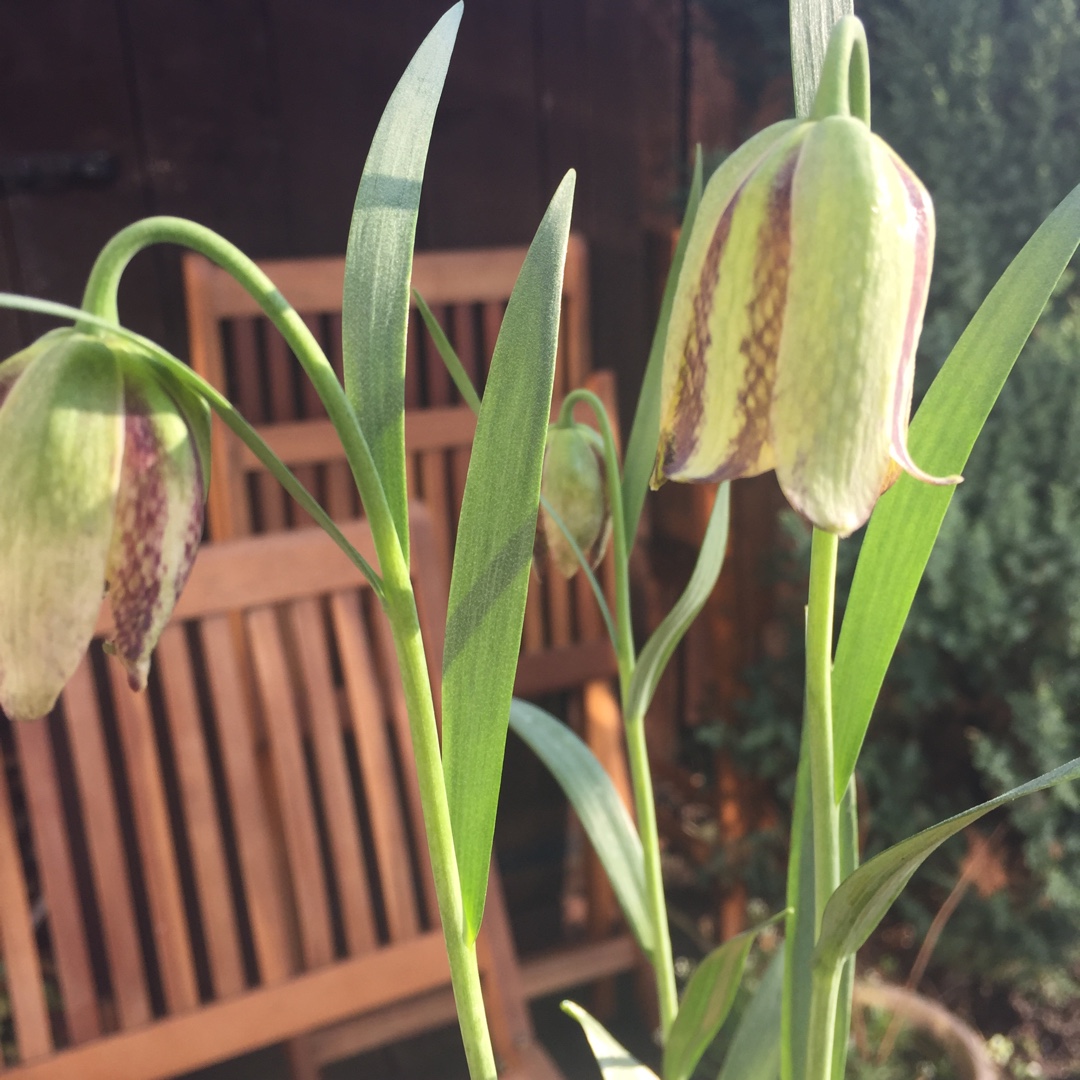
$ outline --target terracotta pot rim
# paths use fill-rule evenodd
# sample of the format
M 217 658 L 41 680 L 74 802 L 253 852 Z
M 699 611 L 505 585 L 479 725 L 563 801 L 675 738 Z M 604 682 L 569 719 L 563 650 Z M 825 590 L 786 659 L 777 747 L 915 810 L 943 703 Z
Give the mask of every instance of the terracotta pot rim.
M 990 1057 L 983 1038 L 970 1026 L 939 1003 L 903 987 L 882 983 L 859 980 L 854 985 L 854 1000 L 857 1005 L 881 1008 L 897 1015 L 914 1027 L 926 1032 L 938 1041 L 964 1080 L 1001 1080 L 1001 1073 Z

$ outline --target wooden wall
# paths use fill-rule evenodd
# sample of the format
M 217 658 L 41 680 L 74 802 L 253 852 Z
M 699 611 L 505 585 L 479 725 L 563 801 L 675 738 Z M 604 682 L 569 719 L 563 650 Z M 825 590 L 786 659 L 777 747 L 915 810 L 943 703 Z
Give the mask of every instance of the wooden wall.
M 256 257 L 342 253 L 362 164 L 382 108 L 412 53 L 449 0 L 8 0 L 0 6 L 0 287 L 77 304 L 93 255 L 116 229 L 154 212 L 189 216 L 215 228 Z M 579 169 L 574 227 L 588 238 L 591 252 L 596 362 L 618 369 L 623 388 L 636 387 L 647 351 L 653 307 L 649 265 L 650 238 L 671 230 L 685 153 L 685 35 L 689 0 L 468 0 L 432 140 L 418 230 L 418 247 L 435 248 L 527 242 L 565 169 Z M 124 281 L 120 306 L 124 321 L 182 353 L 185 337 L 176 253 L 159 249 L 143 255 Z M 0 355 L 6 355 L 45 326 L 38 319 L 0 314 Z

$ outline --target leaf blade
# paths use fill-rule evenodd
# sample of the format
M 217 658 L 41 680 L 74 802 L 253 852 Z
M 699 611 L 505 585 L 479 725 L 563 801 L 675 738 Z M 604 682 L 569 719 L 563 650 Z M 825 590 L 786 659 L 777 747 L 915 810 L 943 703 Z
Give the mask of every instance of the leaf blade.
M 700 145 L 696 151 L 692 181 L 680 233 L 666 281 L 657 322 L 624 456 L 622 484 L 623 514 L 628 544 L 632 544 L 639 522 L 650 477 L 654 466 L 659 438 L 660 418 L 660 390 L 665 344 L 679 276 L 703 189 L 703 169 Z
M 510 726 L 540 758 L 559 784 L 578 816 L 602 864 L 629 925 L 643 951 L 650 956 L 654 946 L 646 896 L 643 851 L 639 836 L 629 815 L 610 778 L 588 746 L 571 730 L 538 706 L 515 698 L 511 703 Z
M 582 1027 L 603 1076 L 604 1080 L 658 1080 L 655 1073 L 637 1060 L 596 1020 L 583 1008 L 570 1001 L 560 1003 L 563 1011 L 578 1021 Z
M 541 468 L 551 402 L 565 259 L 575 178 L 571 170 L 558 187 L 530 247 L 509 302 L 496 343 L 477 425 L 461 509 L 451 582 L 443 662 L 443 761 L 468 934 L 474 939 L 482 917 L 512 690 L 518 657 L 539 500 Z
M 668 1035 L 663 1057 L 663 1080 L 689 1080 L 701 1057 L 723 1025 L 734 1003 L 749 952 L 759 933 L 782 915 L 778 915 L 751 929 L 734 936 L 709 953 L 697 967 L 686 988 L 677 1014 Z
M 357 191 L 347 247 L 342 312 L 342 346 L 345 389 L 366 438 L 381 479 L 406 563 L 409 551 L 404 430 L 404 380 L 412 257 L 421 186 L 435 112 L 440 97 L 463 8 L 460 0 L 438 22 L 420 46 L 394 90 L 377 127 Z
M 815 956 L 815 963 L 834 964 L 854 953 L 865 941 L 924 860 L 946 840 L 990 811 L 1022 797 L 1080 777 L 1080 757 L 982 804 L 937 824 L 895 845 L 871 859 L 843 881 L 826 906 Z
M 694 569 L 683 593 L 643 647 L 634 670 L 627 696 L 627 715 L 644 716 L 672 653 L 710 596 L 721 571 L 726 553 L 730 516 L 730 492 L 728 482 L 719 486 Z
M 780 1073 L 780 1041 L 783 983 L 784 951 L 780 949 L 773 958 L 755 994 L 742 1017 L 716 1080 L 777 1080 Z

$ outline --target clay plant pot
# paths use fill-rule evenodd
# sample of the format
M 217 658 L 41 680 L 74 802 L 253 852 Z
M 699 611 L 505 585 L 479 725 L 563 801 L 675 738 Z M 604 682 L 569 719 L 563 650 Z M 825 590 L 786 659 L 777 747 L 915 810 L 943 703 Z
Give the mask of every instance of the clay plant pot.
M 890 1012 L 908 1025 L 925 1033 L 938 1043 L 957 1071 L 962 1080 L 1001 1080 L 1001 1073 L 988 1054 L 984 1041 L 975 1030 L 940 1004 L 905 988 L 882 983 L 859 981 L 854 986 L 854 1003 L 856 1007 L 871 1007 Z

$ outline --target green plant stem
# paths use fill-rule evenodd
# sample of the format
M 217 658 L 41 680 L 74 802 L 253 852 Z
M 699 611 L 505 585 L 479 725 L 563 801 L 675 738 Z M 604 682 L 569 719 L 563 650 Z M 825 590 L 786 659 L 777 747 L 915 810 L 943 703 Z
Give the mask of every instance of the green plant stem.
M 815 965 L 812 977 L 806 1060 L 807 1066 L 807 1080 L 839 1080 L 832 1077 L 833 1047 L 835 1035 L 838 999 L 843 973 L 843 962 L 835 965 Z
M 656 981 L 662 1041 L 666 1043 L 667 1037 L 678 1010 L 678 998 L 662 870 L 655 804 L 647 747 L 644 713 L 625 716 L 624 723 L 628 752 L 628 760 L 634 796 L 638 828 L 643 850 L 646 899 L 654 936 L 654 948 L 651 960 Z
M 431 863 L 463 1041 L 472 1080 L 496 1080 L 497 1074 L 482 996 L 475 944 L 468 941 L 430 680 L 407 562 L 378 471 L 353 409 L 317 340 L 269 279 L 245 254 L 210 230 L 184 219 L 160 217 L 143 220 L 117 234 L 104 248 L 93 266 L 84 297 L 84 308 L 90 313 L 116 322 L 119 279 L 131 258 L 140 250 L 156 242 L 179 243 L 200 252 L 229 272 L 257 301 L 284 336 L 315 387 L 340 438 L 363 501 L 382 571 L 382 600 L 390 622 L 403 683 Z
M 612 524 L 612 553 L 615 575 L 615 614 L 616 634 L 613 642 L 617 658 L 629 766 L 639 833 L 643 847 L 646 899 L 656 941 L 651 959 L 656 980 L 662 1037 L 665 1041 L 678 1009 L 678 1001 L 663 879 L 655 804 L 647 746 L 644 711 L 626 712 L 636 660 L 631 622 L 627 533 L 623 505 L 619 458 L 612 430 L 603 402 L 591 390 L 577 389 L 568 394 L 562 403 L 558 423 L 570 423 L 576 402 L 586 403 L 595 415 L 604 446 L 606 480 Z
M 426 831 L 460 1027 L 472 1080 L 496 1080 L 497 1072 L 484 1009 L 475 943 L 467 932 L 457 861 L 454 849 L 434 705 L 414 595 L 404 562 L 400 558 L 394 567 L 384 567 L 388 612 L 401 671 Z
M 809 745 L 814 863 L 814 936 L 818 938 L 825 906 L 840 882 L 839 808 L 835 798 L 832 699 L 832 646 L 838 537 L 815 528 L 812 540 L 806 639 L 806 719 Z M 810 1031 L 807 1058 L 808 1080 L 828 1080 L 830 1074 L 839 981 L 839 968 L 819 972 L 815 966 L 811 996 Z

